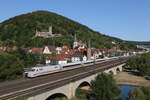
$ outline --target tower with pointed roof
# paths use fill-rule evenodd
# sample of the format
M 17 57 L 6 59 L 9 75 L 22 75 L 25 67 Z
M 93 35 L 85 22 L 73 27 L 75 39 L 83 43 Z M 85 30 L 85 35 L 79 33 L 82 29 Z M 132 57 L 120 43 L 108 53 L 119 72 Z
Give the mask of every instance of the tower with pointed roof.
M 75 49 L 78 45 L 76 33 L 74 33 L 74 37 L 73 38 L 74 40 L 73 45 L 73 49 Z
M 91 58 L 91 44 L 89 39 L 88 43 L 87 54 L 87 59 L 90 60 Z

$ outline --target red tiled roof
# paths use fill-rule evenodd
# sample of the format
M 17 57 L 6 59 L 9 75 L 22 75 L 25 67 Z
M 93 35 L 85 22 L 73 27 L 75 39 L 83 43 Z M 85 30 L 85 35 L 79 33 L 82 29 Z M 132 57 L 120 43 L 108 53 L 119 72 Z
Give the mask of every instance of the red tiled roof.
M 56 52 L 56 48 L 51 46 L 48 46 L 48 48 L 50 51 L 51 52 Z
M 2 51 L 5 51 L 8 47 L 7 46 L 4 46 L 0 47 L 1 52 Z
M 18 48 L 15 46 L 13 46 L 12 49 L 15 50 Z
M 59 57 L 68 58 L 72 56 L 69 54 L 60 54 L 56 55 Z
M 61 48 L 65 49 L 69 49 L 70 48 L 66 45 L 65 45 Z
M 43 52 L 43 48 L 31 48 L 30 50 L 33 52 Z
M 11 47 L 5 46 L 1 46 L 0 49 L 1 51 L 12 50 L 16 50 L 18 48 L 15 46 Z

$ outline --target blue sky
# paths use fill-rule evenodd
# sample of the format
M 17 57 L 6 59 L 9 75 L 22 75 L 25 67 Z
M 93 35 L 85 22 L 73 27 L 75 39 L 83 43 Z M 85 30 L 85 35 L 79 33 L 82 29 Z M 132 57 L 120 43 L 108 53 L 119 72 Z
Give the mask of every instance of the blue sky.
M 57 13 L 64 16 L 79 22 L 89 27 L 94 30 L 102 33 L 108 35 L 118 37 L 125 40 L 147 41 L 150 41 L 150 0 L 1 0 L 0 5 L 0 22 L 1 22 L 14 16 L 34 11 L 39 10 L 45 10 Z

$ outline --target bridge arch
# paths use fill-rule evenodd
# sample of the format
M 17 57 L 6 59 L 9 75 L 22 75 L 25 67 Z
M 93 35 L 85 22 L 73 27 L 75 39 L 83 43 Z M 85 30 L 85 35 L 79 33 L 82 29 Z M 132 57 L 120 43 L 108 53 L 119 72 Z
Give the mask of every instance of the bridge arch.
M 111 69 L 108 73 L 114 75 L 114 73 Z
M 116 72 L 120 72 L 122 70 L 119 68 L 120 67 L 116 68 Z
M 67 96 L 65 94 L 61 93 L 56 93 L 49 96 L 49 97 L 44 100 L 55 100 L 56 98 L 60 98 L 67 99 Z
M 87 91 L 91 89 L 91 86 L 89 82 L 85 81 L 81 82 L 76 88 L 77 89 L 79 89 Z
M 90 83 L 86 81 L 83 81 L 83 82 L 79 84 L 77 88 L 81 88 L 82 87 L 87 86 L 91 87 Z

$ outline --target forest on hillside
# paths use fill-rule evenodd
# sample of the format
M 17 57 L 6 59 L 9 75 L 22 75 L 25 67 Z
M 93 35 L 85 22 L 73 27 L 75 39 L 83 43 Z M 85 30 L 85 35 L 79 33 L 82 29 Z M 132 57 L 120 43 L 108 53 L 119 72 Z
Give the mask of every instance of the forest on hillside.
M 116 46 L 116 44 L 113 44 L 112 41 L 114 41 L 121 44 L 122 49 L 134 49 L 136 48 L 134 45 L 130 44 L 127 43 L 129 42 L 123 43 L 122 40 L 114 37 L 107 36 L 101 33 L 94 31 L 86 26 L 74 21 L 62 16 L 51 12 L 45 11 L 37 11 L 35 12 L 34 12 L 17 16 L 16 16 L 5 21 L 1 23 L 0 24 L 0 46 L 13 46 L 15 45 L 19 47 L 41 47 L 45 45 L 53 45 L 58 46 L 67 45 L 70 47 L 72 46 L 73 40 L 73 34 L 76 33 L 78 41 L 79 41 L 85 44 L 90 40 L 91 42 L 91 46 L 97 48 L 110 48 L 114 46 Z M 40 31 L 44 30 L 48 30 L 49 25 L 50 26 L 52 26 L 54 35 L 55 34 L 62 34 L 62 36 L 61 37 L 49 38 L 35 37 L 36 30 Z
M 76 31 L 78 40 L 80 40 L 84 43 L 85 43 L 89 40 L 91 40 L 91 43 L 93 47 L 102 48 L 110 48 L 114 45 L 110 42 L 112 42 L 112 39 L 106 36 L 92 30 L 87 27 L 69 19 L 57 14 L 45 11 L 39 11 L 31 13 L 30 13 L 14 17 L 5 21 L 0 24 L 0 35 L 1 45 L 10 45 L 8 46 L 14 45 L 26 47 L 39 47 L 45 45 L 53 45 L 54 41 L 56 46 L 58 45 L 59 46 L 66 45 L 71 46 L 71 45 L 73 41 L 73 35 Z M 47 30 L 49 26 L 52 26 L 53 28 L 53 33 L 58 34 L 62 34 L 62 37 L 57 38 L 53 38 L 44 39 L 46 38 L 35 37 L 35 34 L 36 30 L 40 30 L 39 31 L 43 30 Z

